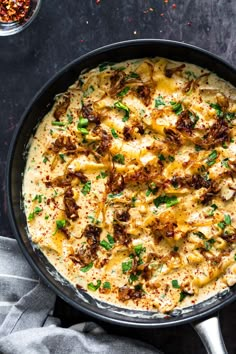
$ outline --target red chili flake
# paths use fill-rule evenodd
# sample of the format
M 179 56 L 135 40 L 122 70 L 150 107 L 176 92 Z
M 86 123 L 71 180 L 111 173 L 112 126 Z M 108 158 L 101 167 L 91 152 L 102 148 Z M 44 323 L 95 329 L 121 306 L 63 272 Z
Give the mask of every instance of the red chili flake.
M 164 3 L 168 3 L 170 1 L 168 0 L 164 0 Z
M 175 4 L 173 4 L 172 7 L 174 9 L 176 9 L 177 5 Z
M 100 4 L 101 0 L 96 0 L 96 3 L 97 5 Z
M 80 43 L 83 43 L 85 41 L 82 39 L 81 38 Z
M 30 0 L 1 0 L 0 3 L 0 21 L 3 22 L 16 22 L 24 19 L 24 18 L 27 14 L 29 10 L 30 4 Z
M 163 17 L 164 17 L 164 13 L 161 13 L 160 16 Z
M 188 26 L 192 26 L 192 22 L 190 20 L 187 24 Z

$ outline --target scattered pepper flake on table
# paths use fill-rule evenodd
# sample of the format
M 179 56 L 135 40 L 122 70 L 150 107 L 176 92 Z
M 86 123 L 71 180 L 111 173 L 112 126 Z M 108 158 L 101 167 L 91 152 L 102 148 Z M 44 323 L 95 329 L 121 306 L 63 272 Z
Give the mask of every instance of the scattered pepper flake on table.
M 19 1 L 13 0 L 1 0 L 0 5 L 0 21 L 8 23 L 9 22 L 16 22 L 24 19 L 24 18 L 27 14 L 29 10 L 30 4 L 30 0 L 17 0 Z
M 151 7 L 143 11 L 144 14 L 146 14 L 150 12 L 154 12 L 154 8 Z
M 176 4 L 173 4 L 172 7 L 174 9 L 176 9 L 177 5 L 176 7 Z

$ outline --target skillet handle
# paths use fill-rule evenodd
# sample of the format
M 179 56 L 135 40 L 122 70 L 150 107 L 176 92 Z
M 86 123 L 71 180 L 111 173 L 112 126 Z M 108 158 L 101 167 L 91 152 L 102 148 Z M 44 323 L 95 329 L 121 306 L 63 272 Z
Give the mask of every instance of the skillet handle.
M 193 322 L 192 325 L 195 330 L 200 337 L 206 349 L 208 354 L 226 354 L 228 353 L 226 348 L 224 342 L 221 331 L 220 326 L 218 314 L 215 315 L 209 318 L 201 320 L 202 321 Z

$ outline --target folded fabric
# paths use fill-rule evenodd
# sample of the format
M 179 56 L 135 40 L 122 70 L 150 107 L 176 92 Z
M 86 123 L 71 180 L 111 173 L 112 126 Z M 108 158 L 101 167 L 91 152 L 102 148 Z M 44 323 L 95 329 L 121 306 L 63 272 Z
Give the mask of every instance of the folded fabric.
M 107 353 L 111 354 L 124 353 L 140 353 L 148 354 L 161 352 L 151 346 L 136 340 L 107 334 L 102 328 L 93 322 L 81 323 L 68 328 L 62 328 L 58 327 L 61 321 L 51 315 L 54 307 L 56 296 L 48 287 L 39 281 L 37 276 L 30 267 L 22 255 L 15 240 L 0 236 L 0 353 L 5 354 L 44 354 L 53 353 L 57 354 L 82 353 Z

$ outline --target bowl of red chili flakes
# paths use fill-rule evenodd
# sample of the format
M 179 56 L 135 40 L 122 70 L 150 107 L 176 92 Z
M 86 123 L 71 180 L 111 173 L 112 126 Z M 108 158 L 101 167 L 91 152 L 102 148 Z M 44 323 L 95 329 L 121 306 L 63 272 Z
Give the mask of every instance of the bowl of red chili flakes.
M 41 4 L 41 0 L 0 0 L 0 36 L 7 36 L 15 34 L 20 32 L 23 30 L 34 20 L 38 13 Z

